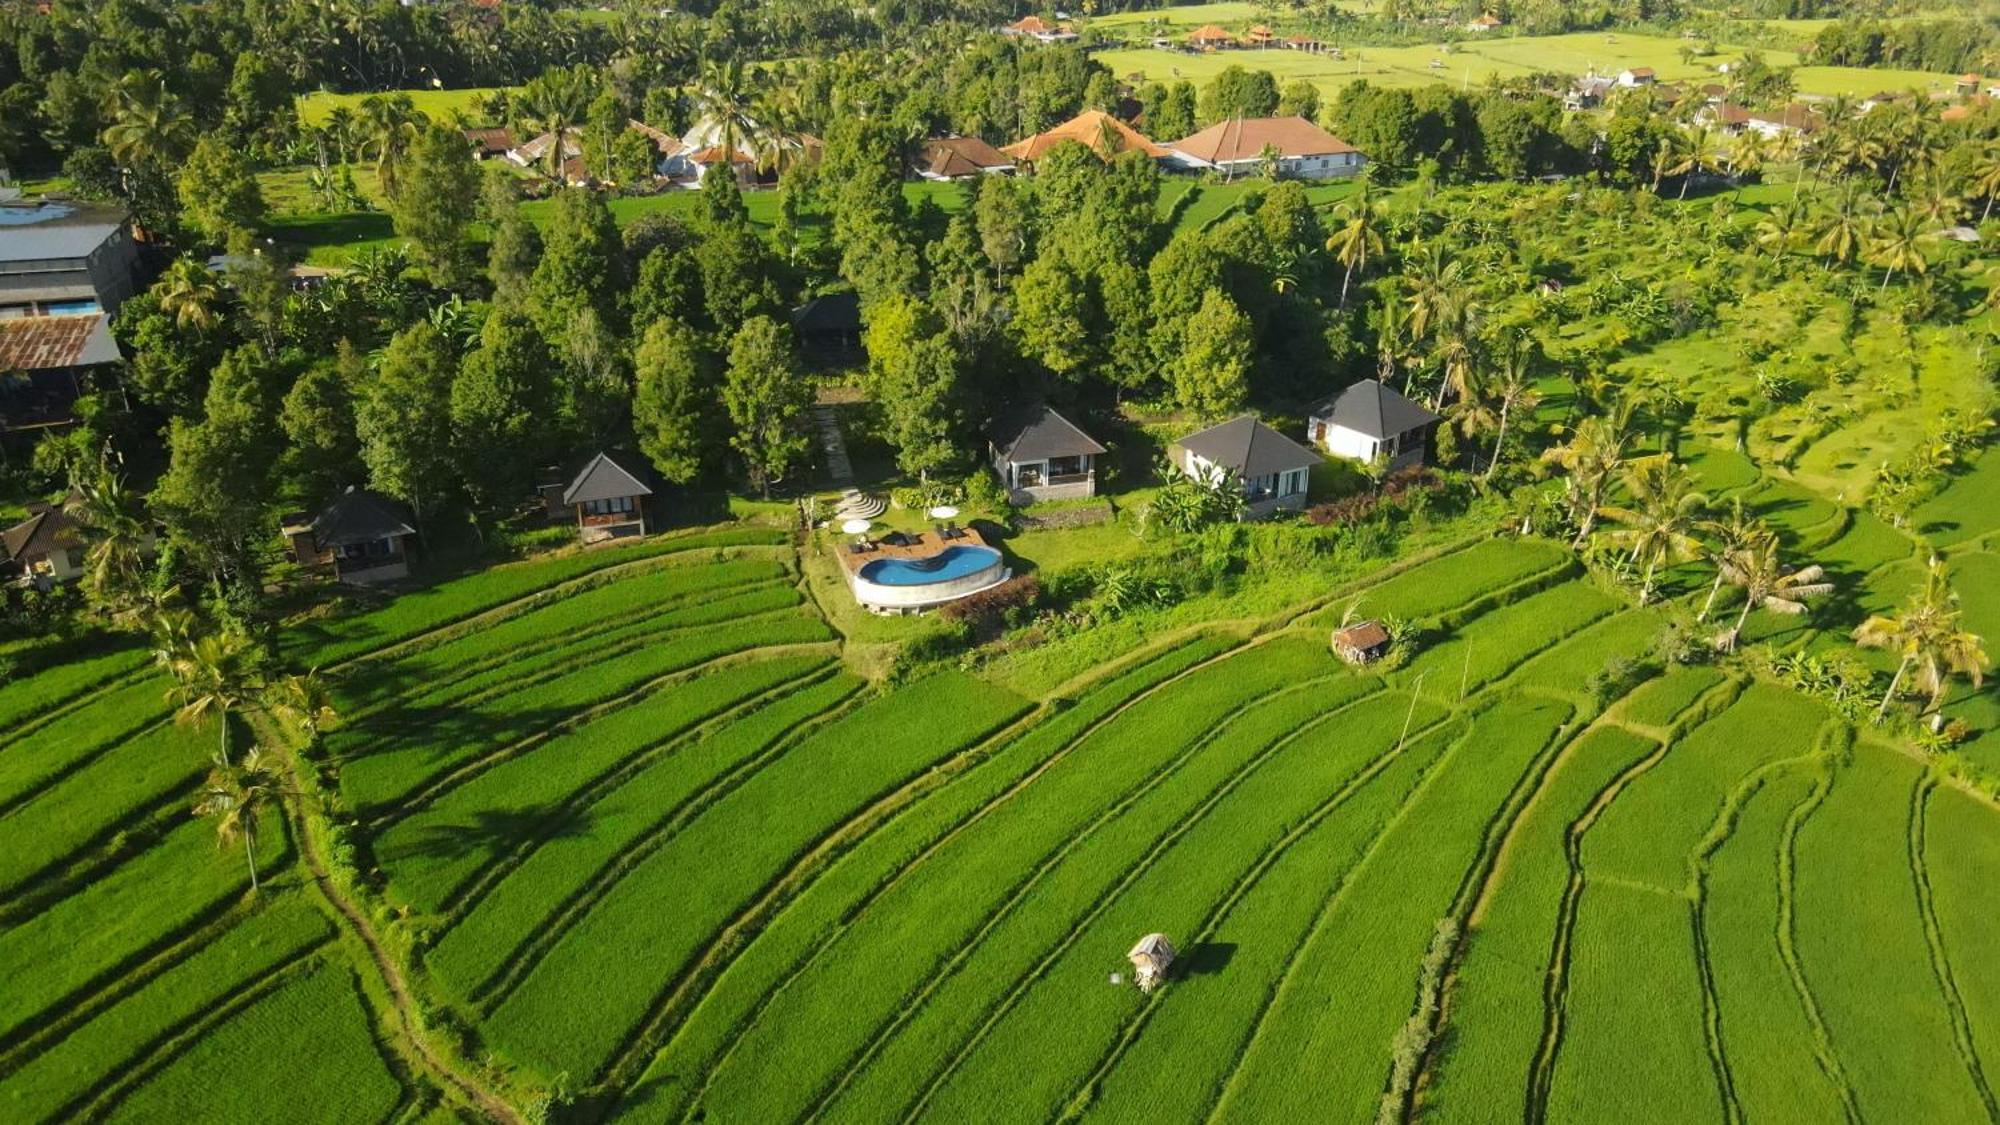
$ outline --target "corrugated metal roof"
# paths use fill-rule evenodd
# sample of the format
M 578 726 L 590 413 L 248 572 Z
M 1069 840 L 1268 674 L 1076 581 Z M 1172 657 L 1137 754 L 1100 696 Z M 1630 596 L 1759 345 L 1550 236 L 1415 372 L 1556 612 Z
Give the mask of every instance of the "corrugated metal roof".
M 33 204 L 0 204 L 0 263 L 85 257 L 120 230 L 125 221 L 124 213 L 114 208 L 78 204 L 40 202 Z
M 106 313 L 84 315 L 23 317 L 0 320 L 0 369 L 33 371 L 96 365 L 118 361 L 120 354 L 108 326 L 110 318 Z

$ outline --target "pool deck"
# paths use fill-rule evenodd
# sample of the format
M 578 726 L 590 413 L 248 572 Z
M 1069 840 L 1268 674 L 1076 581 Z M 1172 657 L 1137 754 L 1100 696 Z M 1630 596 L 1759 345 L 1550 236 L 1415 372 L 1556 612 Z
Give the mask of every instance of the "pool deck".
M 854 577 L 866 563 L 884 559 L 923 559 L 932 557 L 953 546 L 975 546 L 990 547 L 977 530 L 961 524 L 962 537 L 942 542 L 934 531 L 924 531 L 919 541 L 909 546 L 893 546 L 877 537 L 877 549 L 857 554 L 848 549 L 855 540 L 855 536 L 843 535 L 839 539 L 838 555 L 847 574 Z

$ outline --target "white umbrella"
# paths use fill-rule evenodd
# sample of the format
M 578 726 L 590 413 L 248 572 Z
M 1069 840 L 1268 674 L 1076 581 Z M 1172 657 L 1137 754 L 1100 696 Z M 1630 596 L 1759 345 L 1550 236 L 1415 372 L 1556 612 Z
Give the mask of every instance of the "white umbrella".
M 868 531 L 872 525 L 870 520 L 857 518 L 845 521 L 842 525 L 842 532 L 848 534 L 862 534 Z
M 931 508 L 928 513 L 933 519 L 953 519 L 959 515 L 959 508 L 952 506 L 944 505 Z

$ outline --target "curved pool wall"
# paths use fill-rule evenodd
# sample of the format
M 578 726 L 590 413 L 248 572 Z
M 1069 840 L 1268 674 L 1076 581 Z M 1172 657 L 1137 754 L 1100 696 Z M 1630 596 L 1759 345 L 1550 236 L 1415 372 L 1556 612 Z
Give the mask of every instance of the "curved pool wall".
M 914 559 L 890 558 L 872 560 L 848 576 L 856 601 L 876 612 L 912 612 L 935 607 L 991 587 L 1007 580 L 1012 575 L 999 551 L 983 546 L 956 545 L 930 558 Z

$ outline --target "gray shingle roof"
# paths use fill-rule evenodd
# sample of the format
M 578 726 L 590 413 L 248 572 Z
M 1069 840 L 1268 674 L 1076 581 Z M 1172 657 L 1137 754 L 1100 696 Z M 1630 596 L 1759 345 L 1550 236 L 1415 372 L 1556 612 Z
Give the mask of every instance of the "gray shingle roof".
M 1364 379 L 1313 408 L 1312 416 L 1378 440 L 1406 432 L 1438 421 L 1438 416 L 1405 396 L 1373 379 Z
M 311 528 L 315 545 L 322 550 L 331 547 L 415 534 L 415 530 L 405 522 L 398 503 L 379 493 L 351 486 L 316 518 Z
M 1105 453 L 1106 449 L 1062 415 L 1047 406 L 1040 406 L 1023 411 L 999 423 L 994 430 L 994 443 L 1003 459 L 1014 463 L 1041 461 L 1054 457 L 1094 455 Z
M 1251 415 L 1246 414 L 1180 439 L 1175 445 L 1213 464 L 1235 471 L 1247 479 L 1313 466 L 1323 460 L 1317 453 L 1283 436 Z
M 562 504 L 570 505 L 623 497 L 653 495 L 654 489 L 650 483 L 654 478 L 652 467 L 643 459 L 632 453 L 614 450 L 607 450 L 597 454 L 579 471 L 562 495 Z
M 16 203 L 0 206 L 0 262 L 33 261 L 84 258 L 119 230 L 125 221 L 124 213 L 114 208 L 79 204 L 39 201 L 34 203 Z

